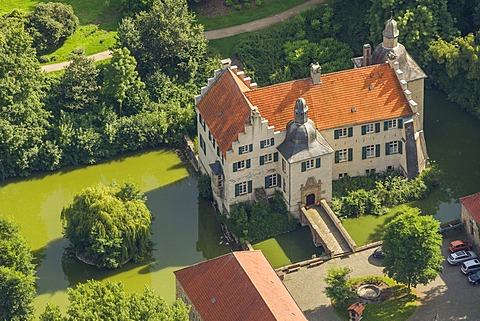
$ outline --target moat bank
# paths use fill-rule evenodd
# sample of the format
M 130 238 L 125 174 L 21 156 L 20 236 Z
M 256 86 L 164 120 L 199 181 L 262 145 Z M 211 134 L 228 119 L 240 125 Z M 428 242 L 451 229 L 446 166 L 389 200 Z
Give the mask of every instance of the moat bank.
M 22 227 L 21 232 L 28 240 L 38 260 L 37 277 L 37 289 L 38 297 L 35 302 L 38 314 L 43 310 L 46 303 L 51 302 L 63 306 L 67 305 L 66 288 L 90 279 L 103 280 L 108 279 L 122 281 L 127 291 L 141 291 L 145 284 L 150 285 L 170 303 L 175 299 L 173 270 L 229 252 L 230 248 L 221 244 L 221 230 L 216 222 L 211 204 L 198 198 L 196 178 L 190 175 L 176 154 L 169 150 L 157 150 L 131 154 L 92 166 L 68 168 L 52 173 L 37 175 L 21 180 L 17 179 L 5 182 L 0 187 L 0 215 L 11 215 Z M 73 196 L 85 187 L 102 182 L 107 184 L 115 180 L 122 181 L 128 179 L 134 181 L 147 196 L 147 205 L 155 218 L 152 225 L 154 248 L 151 259 L 140 263 L 130 263 L 118 270 L 100 270 L 64 256 L 64 249 L 69 244 L 62 238 L 60 219 L 61 208 L 72 201 Z

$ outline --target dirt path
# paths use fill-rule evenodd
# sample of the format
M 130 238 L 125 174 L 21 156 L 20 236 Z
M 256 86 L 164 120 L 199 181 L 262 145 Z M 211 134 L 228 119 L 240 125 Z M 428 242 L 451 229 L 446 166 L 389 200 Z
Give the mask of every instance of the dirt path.
M 289 19 L 305 8 L 320 4 L 325 2 L 325 0 L 311 0 L 276 15 L 240 25 L 205 32 L 205 37 L 210 40 L 218 39 L 232 36 L 247 32 L 257 31 L 274 25 Z M 58 71 L 63 69 L 69 65 L 71 61 L 68 61 L 59 63 L 42 66 L 41 69 L 46 72 Z M 89 56 L 87 56 L 97 61 L 105 60 L 111 57 L 111 51 L 105 51 Z

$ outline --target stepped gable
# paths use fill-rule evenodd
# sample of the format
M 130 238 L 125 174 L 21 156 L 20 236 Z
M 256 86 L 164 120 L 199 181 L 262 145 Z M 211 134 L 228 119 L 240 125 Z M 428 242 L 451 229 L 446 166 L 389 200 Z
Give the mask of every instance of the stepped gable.
M 292 119 L 291 111 L 297 98 L 303 97 L 309 107 L 309 116 L 319 130 L 323 130 L 363 123 L 375 122 L 380 120 L 412 115 L 412 111 L 407 101 L 394 70 L 386 63 L 321 75 L 321 83 L 313 84 L 311 78 L 292 81 L 245 92 L 245 96 L 249 99 L 252 105 L 257 106 L 261 115 L 269 121 L 269 125 L 274 125 L 276 130 L 284 130 L 288 122 Z
M 480 192 L 478 193 L 460 198 L 460 201 L 476 221 L 476 222 L 480 224 Z
M 204 321 L 231 320 L 260 320 L 264 321 L 285 320 L 299 320 L 306 321 L 304 315 L 262 253 L 262 251 L 251 251 L 233 252 L 174 272 L 176 277 L 201 317 Z
M 242 92 L 250 90 L 231 70 L 227 68 L 216 82 L 207 92 L 197 107 L 200 112 L 224 156 L 227 151 L 233 148 L 231 143 L 238 140 L 238 133 L 244 132 L 244 125 L 248 123 L 251 112 L 251 105 Z

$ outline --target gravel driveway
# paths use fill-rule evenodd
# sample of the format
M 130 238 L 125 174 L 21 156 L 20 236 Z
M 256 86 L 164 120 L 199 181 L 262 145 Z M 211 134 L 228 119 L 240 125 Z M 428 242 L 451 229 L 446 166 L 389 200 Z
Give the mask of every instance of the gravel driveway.
M 470 285 L 458 266 L 451 266 L 444 260 L 444 270 L 436 279 L 426 286 L 418 285 L 416 290 L 419 301 L 419 307 L 408 321 L 433 321 L 437 312 L 441 321 L 480 320 L 480 286 Z M 349 255 L 348 257 L 335 259 L 313 268 L 302 268 L 297 272 L 285 275 L 284 284 L 305 314 L 308 320 L 315 321 L 340 321 L 330 304 L 329 300 L 322 291 L 325 286 L 324 280 L 328 268 L 332 266 L 348 266 L 352 269 L 351 278 L 369 275 L 383 275 L 381 261 L 372 257 L 373 248 L 365 251 Z M 447 244 L 454 239 L 465 237 L 461 234 L 456 234 L 444 239 L 442 250 L 444 256 L 448 255 Z

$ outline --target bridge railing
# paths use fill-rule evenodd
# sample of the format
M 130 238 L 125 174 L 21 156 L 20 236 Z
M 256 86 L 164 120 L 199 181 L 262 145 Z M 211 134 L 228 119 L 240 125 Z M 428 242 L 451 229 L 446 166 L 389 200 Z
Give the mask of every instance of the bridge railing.
M 341 223 L 340 221 L 328 204 L 323 198 L 320 202 L 320 206 L 323 208 L 334 224 L 340 232 L 346 241 L 350 249 L 354 252 L 356 251 L 356 244 L 344 227 Z

